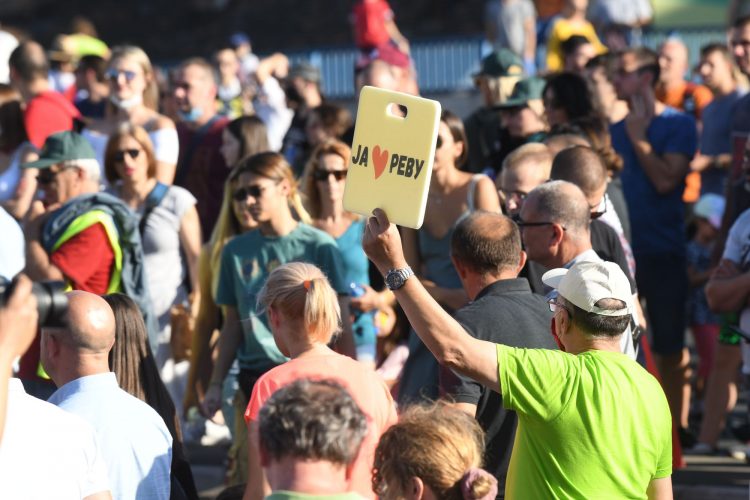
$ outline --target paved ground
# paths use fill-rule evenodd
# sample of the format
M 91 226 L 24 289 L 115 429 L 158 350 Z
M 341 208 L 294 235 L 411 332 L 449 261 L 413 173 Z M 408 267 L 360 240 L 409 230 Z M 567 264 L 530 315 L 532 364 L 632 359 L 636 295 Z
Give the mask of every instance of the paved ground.
M 675 472 L 673 476 L 675 495 L 675 500 L 745 500 L 749 499 L 750 467 L 744 461 L 727 455 L 720 457 L 686 457 L 688 464 L 686 468 Z M 227 446 L 213 446 L 211 447 L 189 447 L 190 458 L 193 464 L 193 471 L 202 499 L 214 499 L 223 488 L 222 483 L 224 471 L 223 460 L 226 455 Z

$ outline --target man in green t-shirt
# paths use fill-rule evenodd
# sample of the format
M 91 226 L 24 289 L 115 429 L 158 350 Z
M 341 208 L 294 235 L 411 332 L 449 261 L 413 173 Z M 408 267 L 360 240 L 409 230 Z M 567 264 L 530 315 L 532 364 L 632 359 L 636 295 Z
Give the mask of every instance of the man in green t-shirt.
M 552 332 L 563 351 L 513 348 L 480 340 L 469 335 L 432 299 L 407 266 L 398 232 L 381 209 L 368 222 L 363 245 L 368 256 L 383 274 L 415 330 L 440 363 L 502 394 L 504 406 L 519 413 L 519 423 L 506 484 L 506 498 L 628 498 L 671 499 L 671 417 L 665 396 L 658 382 L 639 365 L 620 352 L 620 338 L 630 321 L 632 311 L 627 306 L 630 295 L 630 284 L 619 266 L 606 262 L 580 262 L 567 269 L 553 269 L 543 276 L 544 283 L 558 290 L 558 297 L 549 303 L 554 315 Z M 541 223 L 524 231 L 544 230 Z

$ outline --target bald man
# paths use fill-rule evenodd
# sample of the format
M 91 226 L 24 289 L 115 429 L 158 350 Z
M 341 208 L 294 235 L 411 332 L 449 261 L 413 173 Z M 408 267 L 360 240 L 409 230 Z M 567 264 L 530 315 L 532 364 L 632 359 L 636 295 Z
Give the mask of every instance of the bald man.
M 48 78 L 49 66 L 44 50 L 38 43 L 29 40 L 18 45 L 11 54 L 8 62 L 10 71 L 9 75 L 11 85 L 20 93 L 25 104 L 24 115 L 24 123 L 29 140 L 37 149 L 41 149 L 48 136 L 56 132 L 73 129 L 75 119 L 80 118 L 80 113 L 70 100 L 66 99 L 63 95 L 51 89 Z
M 586 261 L 599 262 L 604 261 L 592 247 L 590 223 L 590 208 L 584 193 L 573 183 L 561 180 L 554 180 L 536 187 L 528 196 L 520 212 L 518 223 L 525 249 L 529 259 L 540 264 L 548 269 L 569 268 L 579 262 Z M 633 345 L 630 326 L 621 339 L 622 352 L 634 358 L 636 353 Z M 633 279 L 629 278 L 634 301 L 636 291 Z M 548 298 L 555 297 L 548 294 Z
M 108 304 L 99 296 L 81 290 L 68 293 L 69 307 L 65 328 L 42 328 L 41 358 L 44 367 L 59 389 L 50 397 L 49 402 L 86 420 L 95 428 L 109 475 L 113 498 L 124 499 L 168 499 L 170 495 L 170 471 L 172 451 L 172 439 L 162 418 L 146 403 L 130 395 L 119 387 L 114 373 L 109 370 L 108 357 L 115 340 L 115 317 Z
M 528 281 L 518 275 L 526 260 L 517 226 L 510 218 L 494 213 L 479 211 L 467 216 L 457 226 L 451 239 L 451 257 L 465 291 L 472 302 L 455 313 L 455 317 L 468 333 L 477 338 L 515 347 L 555 349 L 555 344 L 549 330 L 552 315 L 542 296 L 533 294 Z M 501 395 L 470 379 L 442 369 L 440 379 L 441 391 L 454 400 L 459 408 L 476 417 L 486 433 L 485 466 L 499 481 L 499 491 L 503 491 L 517 423 L 517 414 L 504 410 Z M 518 326 L 512 329 L 496 327 L 510 324 Z
M 689 71 L 689 54 L 686 45 L 680 40 L 676 38 L 669 38 L 659 47 L 658 56 L 658 61 L 660 69 L 659 82 L 656 88 L 656 98 L 665 104 L 676 109 L 689 113 L 697 119 L 701 118 L 703 108 L 711 102 L 713 94 L 706 86 L 695 84 L 686 79 Z

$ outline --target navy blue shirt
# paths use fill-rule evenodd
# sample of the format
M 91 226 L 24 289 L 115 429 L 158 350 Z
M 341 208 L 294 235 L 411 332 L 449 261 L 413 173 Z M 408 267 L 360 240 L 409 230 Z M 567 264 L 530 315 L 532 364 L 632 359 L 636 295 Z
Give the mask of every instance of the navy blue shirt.
M 628 206 L 632 229 L 632 246 L 635 254 L 662 254 L 667 253 L 684 255 L 685 251 L 684 205 L 682 199 L 684 183 L 679 183 L 671 192 L 664 194 L 658 193 L 640 164 L 626 130 L 625 119 L 611 126 L 612 145 L 625 161 L 621 177 L 623 189 Z M 656 155 L 672 153 L 684 154 L 689 160 L 694 156 L 697 146 L 697 133 L 695 121 L 691 116 L 668 107 L 658 116 L 654 117 L 647 130 L 647 137 Z

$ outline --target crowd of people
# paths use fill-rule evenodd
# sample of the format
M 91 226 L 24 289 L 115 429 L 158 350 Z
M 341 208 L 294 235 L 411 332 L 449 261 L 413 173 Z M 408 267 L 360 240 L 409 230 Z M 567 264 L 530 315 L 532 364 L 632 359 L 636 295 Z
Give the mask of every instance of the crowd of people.
M 672 36 L 654 50 L 639 45 L 639 32 L 651 17 L 646 2 L 599 1 L 593 14 L 584 0 L 563 0 L 556 10 L 524 0 L 487 1 L 487 35 L 494 46 L 472 77 L 483 105 L 464 118 L 447 109 L 440 114 L 424 222 L 420 229 L 396 228 L 381 209 L 367 217 L 346 211 L 343 201 L 355 122 L 348 108 L 326 98 L 320 69 L 307 61 L 293 64 L 282 53 L 256 57 L 247 34 L 237 33 L 211 53 L 161 69 L 136 45 L 107 46 L 83 18 L 47 50 L 27 36 L 0 38 L 13 46 L 0 70 L 0 146 L 0 277 L 6 292 L 0 315 L 0 498 L 198 498 L 186 443 L 229 439 L 225 499 L 363 498 L 468 499 L 515 498 L 672 498 L 671 474 L 685 453 L 715 454 L 737 396 L 740 373 L 750 376 L 750 141 L 750 18 L 735 13 L 726 38 L 704 45 L 693 69 L 685 42 Z M 419 95 L 419 82 L 406 40 L 385 0 L 356 1 L 351 20 L 359 53 L 354 70 L 354 84 Z M 68 310 L 60 319 L 39 318 L 31 282 L 62 282 Z

